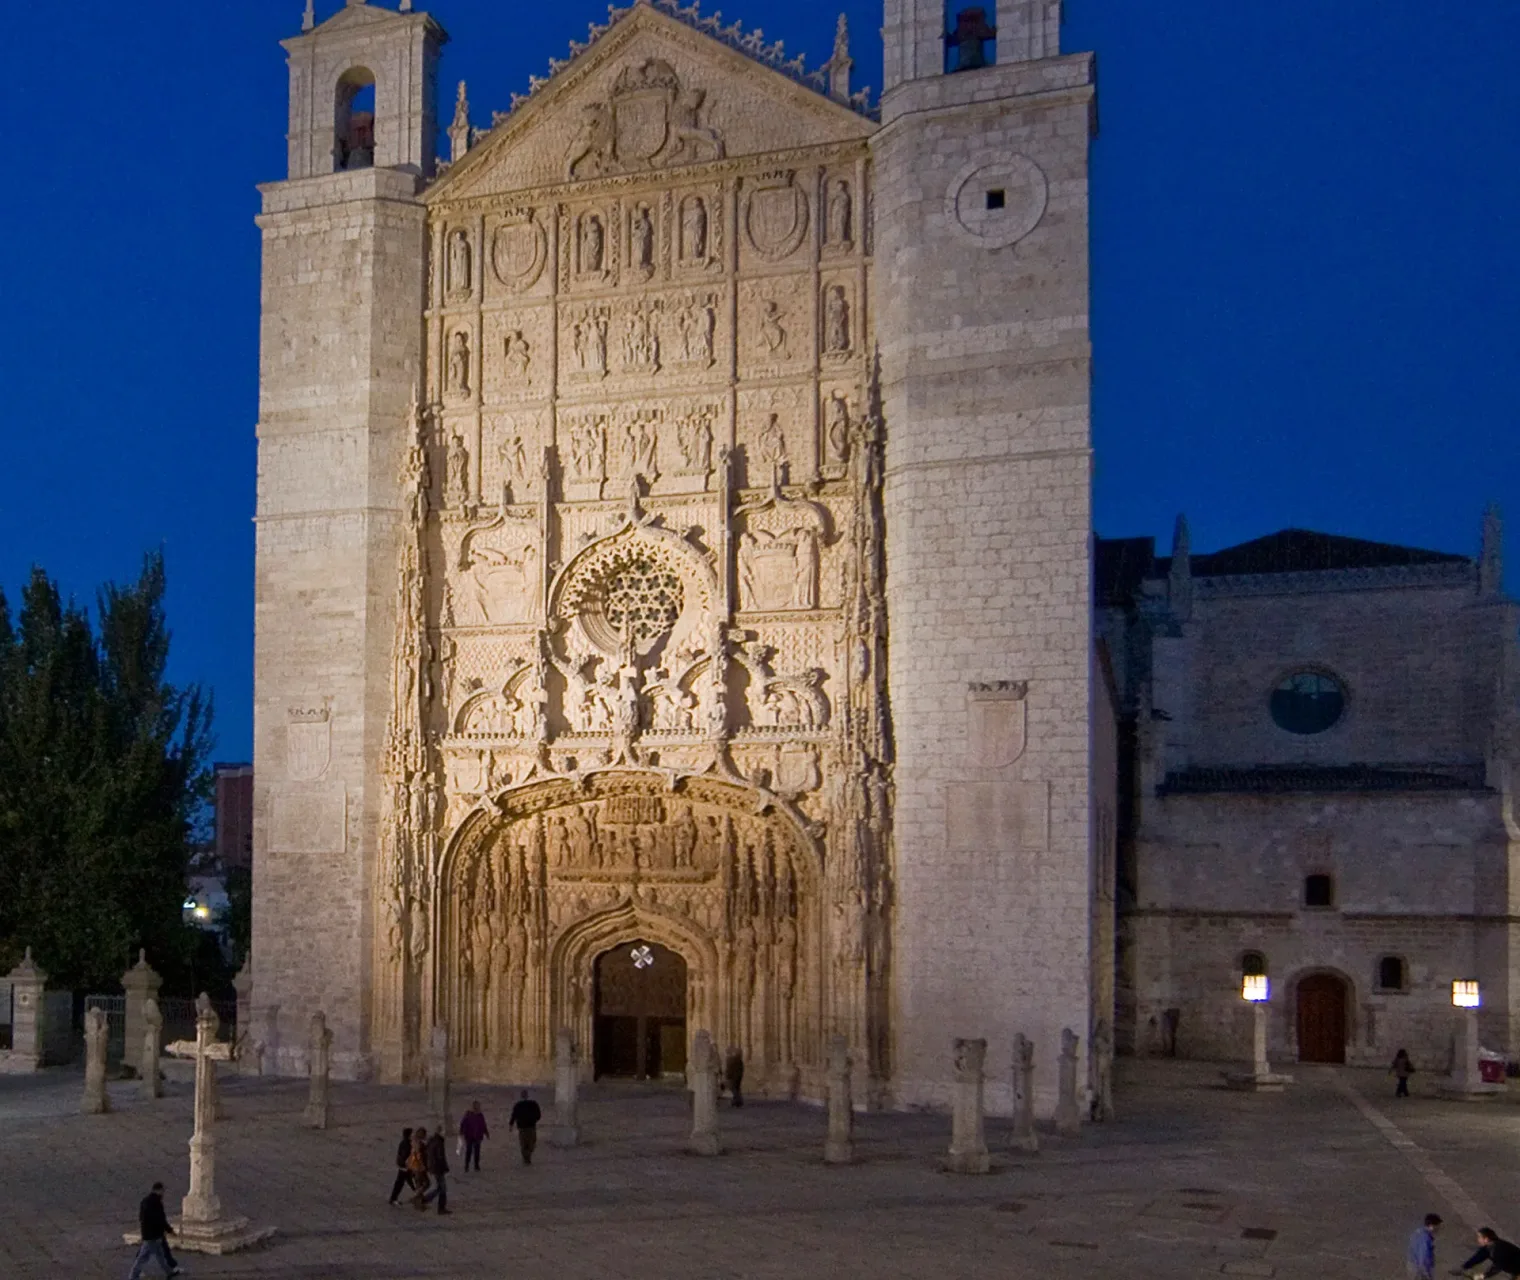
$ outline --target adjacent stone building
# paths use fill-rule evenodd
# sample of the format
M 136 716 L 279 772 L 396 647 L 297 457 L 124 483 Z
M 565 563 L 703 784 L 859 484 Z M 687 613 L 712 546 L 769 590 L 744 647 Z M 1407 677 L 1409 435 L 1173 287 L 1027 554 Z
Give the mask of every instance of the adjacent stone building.
M 1265 972 L 1271 982 L 1270 1043 L 1275 1059 L 1385 1065 L 1404 1046 L 1425 1071 L 1445 1069 L 1452 1046 L 1452 981 L 1480 979 L 1482 1042 L 1501 1051 L 1512 1045 L 1520 1000 L 1520 931 L 1512 772 L 1516 751 L 1517 606 L 1500 591 L 1498 517 L 1487 517 L 1478 559 L 1292 529 L 1206 555 L 1191 555 L 1181 523 L 1171 557 L 1156 558 L 1150 538 L 1099 542 L 1098 627 L 1108 643 L 1126 717 L 1118 1016 L 1119 1043 L 1138 1052 L 1221 1058 L 1249 1056 L 1250 1020 L 1240 996 L 1242 973 Z
M 994 12 L 885 0 L 885 85 L 878 109 L 855 88 L 843 21 L 829 63 L 811 74 L 754 35 L 664 0 L 619 10 L 484 129 L 473 124 L 463 84 L 452 107 L 450 163 L 435 158 L 443 29 L 429 14 L 354 1 L 290 39 L 289 176 L 264 187 L 255 729 L 253 1034 L 278 1070 L 302 1069 L 302 1027 L 319 1007 L 333 1028 L 335 1074 L 417 1079 L 433 1028 L 447 1029 L 456 1077 L 548 1078 L 558 1028 L 568 1026 L 598 1071 L 679 1073 L 696 1029 L 741 1049 L 758 1089 L 822 1097 L 829 1037 L 849 1038 L 859 1097 L 878 1105 L 945 1104 L 953 1081 L 952 1036 L 988 1038 L 991 1105 L 1006 1110 L 1014 1033 L 1038 1045 L 1042 1111 L 1052 1111 L 1060 1030 L 1111 1044 L 1115 740 L 1111 674 L 1092 632 L 1086 156 L 1095 113 L 1091 56 L 1059 54 L 1057 0 L 1000 0 Z

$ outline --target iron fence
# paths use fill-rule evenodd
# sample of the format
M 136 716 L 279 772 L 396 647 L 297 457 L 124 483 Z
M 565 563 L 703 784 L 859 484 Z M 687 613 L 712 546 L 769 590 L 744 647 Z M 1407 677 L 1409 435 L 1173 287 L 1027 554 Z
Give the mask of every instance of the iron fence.
M 125 1057 L 125 996 L 86 995 L 84 1006 L 86 1014 L 93 1009 L 100 1009 L 105 1013 L 108 1027 L 107 1050 L 107 1060 L 109 1064 L 121 1064 Z
M 13 1009 L 14 987 L 8 982 L 0 985 L 0 1052 L 13 1049 Z
M 165 996 L 157 1001 L 163 1018 L 163 1043 L 195 1039 L 197 1017 L 195 1000 Z M 212 1001 L 212 1007 L 220 1019 L 219 1039 L 232 1042 L 236 1040 L 236 1020 L 237 1009 L 235 1001 Z

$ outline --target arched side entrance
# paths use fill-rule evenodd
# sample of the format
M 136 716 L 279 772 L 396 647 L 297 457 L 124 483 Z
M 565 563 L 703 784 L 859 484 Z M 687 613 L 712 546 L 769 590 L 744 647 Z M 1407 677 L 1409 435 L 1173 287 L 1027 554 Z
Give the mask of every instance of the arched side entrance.
M 686 1059 L 687 965 L 680 955 L 660 944 L 641 939 L 603 952 L 594 963 L 593 1063 L 595 1075 L 653 1079 L 684 1074 Z
M 1315 973 L 1301 978 L 1296 985 L 1296 1013 L 1298 1061 L 1309 1063 L 1344 1064 L 1346 1057 L 1348 996 L 1346 982 L 1339 976 L 1329 973 Z

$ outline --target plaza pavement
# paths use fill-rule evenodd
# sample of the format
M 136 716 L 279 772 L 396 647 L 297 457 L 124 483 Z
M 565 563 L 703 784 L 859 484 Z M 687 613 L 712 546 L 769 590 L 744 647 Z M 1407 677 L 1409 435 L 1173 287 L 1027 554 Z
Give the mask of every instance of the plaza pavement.
M 1421 1097 L 1394 1104 L 1391 1082 L 1377 1073 L 1300 1067 L 1287 1094 L 1254 1096 L 1216 1089 L 1217 1068 L 1202 1064 L 1120 1062 L 1116 1122 L 1089 1126 L 1073 1141 L 1045 1134 L 1037 1157 L 1009 1154 L 1005 1121 L 989 1120 L 994 1174 L 956 1177 L 937 1168 L 948 1139 L 948 1119 L 912 1113 L 857 1117 L 857 1166 L 822 1165 L 823 1112 L 809 1106 L 752 1101 L 740 1111 L 722 1107 L 726 1155 L 708 1160 L 683 1153 L 687 1104 L 681 1091 L 633 1084 L 589 1086 L 582 1098 L 582 1146 L 566 1152 L 541 1144 L 532 1169 L 522 1168 L 504 1122 L 515 1090 L 455 1086 L 455 1110 L 479 1097 L 493 1126 L 481 1174 L 465 1174 L 451 1150 L 450 1218 L 386 1207 L 400 1127 L 427 1121 L 421 1090 L 335 1084 L 333 1129 L 319 1133 L 300 1128 L 305 1083 L 229 1077 L 223 1084 L 225 1119 L 218 1129 L 218 1189 L 227 1208 L 281 1229 L 270 1247 L 226 1258 L 184 1257 L 190 1276 L 285 1276 L 364 1280 L 406 1276 L 575 1280 L 753 1280 L 1124 1276 L 1401 1277 L 1403 1241 L 1422 1213 L 1435 1209 L 1449 1220 L 1438 1259 L 1441 1272 L 1466 1256 L 1474 1214 L 1507 1232 L 1520 1230 L 1520 1105 L 1504 1101 L 1476 1106 Z M 142 1103 L 127 1083 L 111 1085 L 112 1115 L 77 1115 L 82 1073 L 56 1070 L 37 1077 L 0 1077 L 0 1277 L 125 1277 L 132 1252 L 120 1242 L 148 1185 L 163 1179 L 174 1214 L 184 1193 L 192 1106 L 188 1082 L 172 1082 L 166 1099 Z

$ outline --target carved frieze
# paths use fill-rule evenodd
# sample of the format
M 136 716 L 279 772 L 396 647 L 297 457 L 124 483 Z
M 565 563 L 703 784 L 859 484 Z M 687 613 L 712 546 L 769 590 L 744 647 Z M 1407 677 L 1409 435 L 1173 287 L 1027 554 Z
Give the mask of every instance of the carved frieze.
M 629 171 L 719 159 L 725 154 L 722 135 L 703 120 L 707 90 L 685 86 L 669 62 L 655 58 L 623 67 L 606 101 L 584 107 L 579 129 L 566 156 L 566 177 L 573 181 Z
M 552 386 L 553 310 L 546 305 L 502 312 L 490 311 L 483 316 L 482 400 L 489 403 L 548 398 Z
M 805 276 L 795 275 L 742 281 L 739 285 L 739 348 L 740 376 L 746 378 L 770 378 L 803 371 L 812 363 L 814 346 L 814 309 L 809 279 Z

